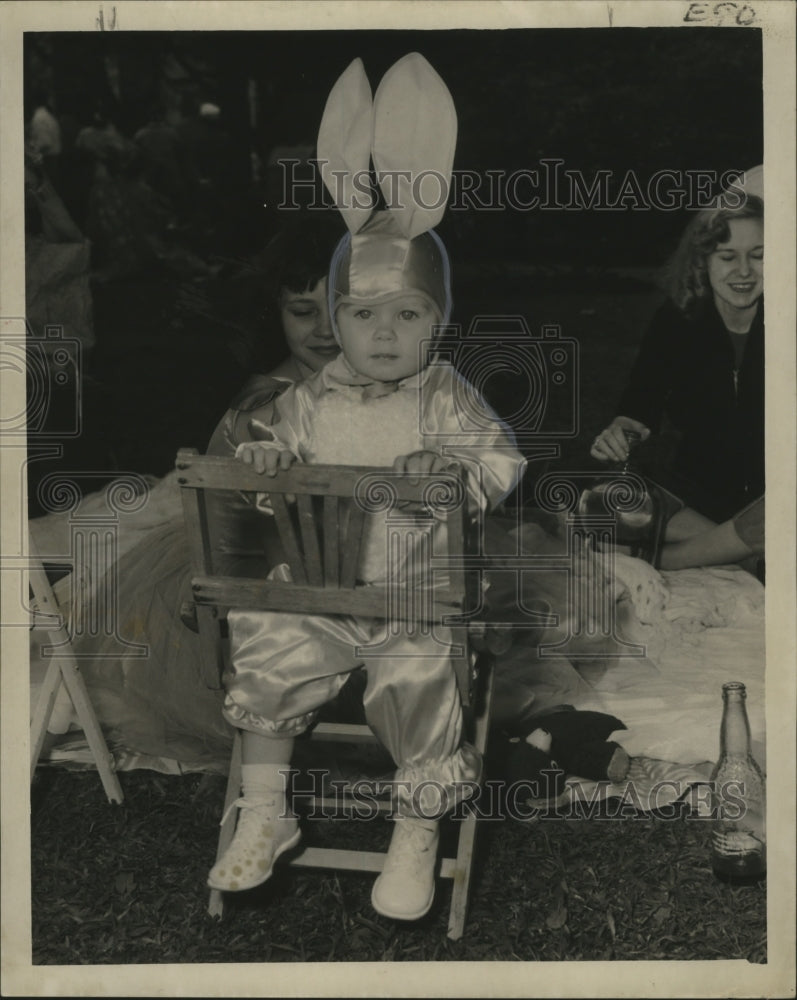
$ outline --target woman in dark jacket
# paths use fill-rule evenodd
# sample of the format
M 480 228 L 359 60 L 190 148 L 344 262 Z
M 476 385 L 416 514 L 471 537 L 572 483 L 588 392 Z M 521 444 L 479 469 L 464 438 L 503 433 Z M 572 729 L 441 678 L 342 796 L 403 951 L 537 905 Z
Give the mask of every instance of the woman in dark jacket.
M 680 434 L 680 442 L 664 483 L 689 506 L 715 521 L 723 521 L 764 492 L 764 405 L 763 200 L 749 193 L 739 208 L 720 207 L 703 211 L 689 225 L 668 271 L 669 299 L 655 315 L 646 334 L 618 408 L 620 414 L 595 438 L 590 455 L 601 461 L 623 461 L 628 453 L 625 430 L 637 431 L 643 440 L 660 430 L 665 415 Z

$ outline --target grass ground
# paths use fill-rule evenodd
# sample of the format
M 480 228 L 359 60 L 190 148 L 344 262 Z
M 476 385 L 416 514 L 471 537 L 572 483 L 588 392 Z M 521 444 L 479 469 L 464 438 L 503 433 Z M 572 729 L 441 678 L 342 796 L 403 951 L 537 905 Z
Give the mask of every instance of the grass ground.
M 450 882 L 440 882 L 432 911 L 418 923 L 401 925 L 375 914 L 370 904 L 371 875 L 280 868 L 268 884 L 229 900 L 221 922 L 208 916 L 205 877 L 214 854 L 224 783 L 218 776 L 166 776 L 140 770 L 121 774 L 125 804 L 108 805 L 95 772 L 41 771 L 33 794 L 32 847 L 34 964 L 94 964 L 228 962 L 503 961 L 743 959 L 766 962 L 766 895 L 764 886 L 731 887 L 715 880 L 709 864 L 707 823 L 696 819 L 663 820 L 641 815 L 609 818 L 550 818 L 523 824 L 510 819 L 482 822 L 477 843 L 477 866 L 465 936 L 455 943 L 446 937 Z M 385 822 L 314 820 L 305 835 L 322 844 L 341 837 L 347 845 L 379 850 L 389 834 Z

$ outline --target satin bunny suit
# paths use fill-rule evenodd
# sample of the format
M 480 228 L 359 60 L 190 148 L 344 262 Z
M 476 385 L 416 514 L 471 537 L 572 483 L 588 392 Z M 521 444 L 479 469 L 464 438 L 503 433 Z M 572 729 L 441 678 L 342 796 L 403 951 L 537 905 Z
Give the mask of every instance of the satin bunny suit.
M 453 795 L 457 784 L 478 779 L 481 764 L 474 749 L 462 743 L 462 714 L 450 652 L 450 631 L 440 625 L 429 634 L 378 619 L 344 616 L 314 616 L 235 610 L 230 613 L 231 667 L 225 678 L 224 715 L 234 726 L 266 736 L 300 735 L 313 721 L 318 710 L 338 693 L 351 671 L 364 664 L 367 675 L 364 704 L 366 720 L 398 766 L 396 781 L 399 804 L 412 811 L 410 790 L 420 782 L 434 782 Z M 467 469 L 470 513 L 483 515 L 515 486 L 525 465 L 509 431 L 448 364 L 434 364 L 399 382 L 391 394 L 372 397 L 366 380 L 355 374 L 341 355 L 310 380 L 288 390 L 278 401 L 273 447 L 290 449 L 302 462 L 386 466 L 398 455 L 429 449 L 460 463 Z M 384 514 L 369 514 L 358 575 L 366 583 L 384 581 L 388 572 L 385 555 L 386 522 Z M 267 510 L 267 494 L 261 494 L 257 503 Z M 286 576 L 287 565 L 271 571 Z M 445 526 L 436 522 L 431 531 L 437 533 Z

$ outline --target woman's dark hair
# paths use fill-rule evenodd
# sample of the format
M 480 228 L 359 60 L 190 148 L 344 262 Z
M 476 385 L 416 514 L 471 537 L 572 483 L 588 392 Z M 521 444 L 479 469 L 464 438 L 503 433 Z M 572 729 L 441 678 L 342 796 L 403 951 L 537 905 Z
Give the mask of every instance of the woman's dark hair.
M 267 372 L 286 356 L 287 347 L 282 337 L 280 310 L 280 295 L 283 290 L 299 293 L 312 289 L 328 274 L 331 257 L 338 242 L 347 230 L 337 209 L 308 210 L 287 215 L 287 220 L 261 251 L 255 255 L 238 285 L 235 308 L 246 313 L 246 326 L 251 330 L 252 366 L 254 371 Z
M 748 194 L 743 205 L 737 208 L 715 208 L 702 210 L 688 225 L 674 253 L 663 270 L 662 284 L 672 302 L 685 314 L 691 315 L 700 310 L 712 294 L 708 279 L 708 259 L 718 245 L 730 239 L 730 221 L 748 218 L 764 220 L 764 205 L 760 198 Z
M 330 262 L 335 246 L 346 230 L 339 213 L 330 209 L 309 210 L 291 219 L 267 244 L 258 257 L 258 265 L 262 270 L 265 278 L 267 295 L 273 301 L 277 303 L 281 290 L 285 289 L 297 293 L 313 288 L 328 274 Z

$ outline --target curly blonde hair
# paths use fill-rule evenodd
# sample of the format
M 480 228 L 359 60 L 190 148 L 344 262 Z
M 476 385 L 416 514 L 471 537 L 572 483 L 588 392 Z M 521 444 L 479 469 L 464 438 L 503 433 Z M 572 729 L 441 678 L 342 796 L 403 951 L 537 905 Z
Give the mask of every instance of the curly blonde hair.
M 764 202 L 756 196 L 748 195 L 743 205 L 737 208 L 715 208 L 702 210 L 687 226 L 676 250 L 663 270 L 661 282 L 670 299 L 684 314 L 691 315 L 700 310 L 710 297 L 711 291 L 708 279 L 708 259 L 718 245 L 730 239 L 730 222 L 738 219 L 751 218 L 764 220 Z

